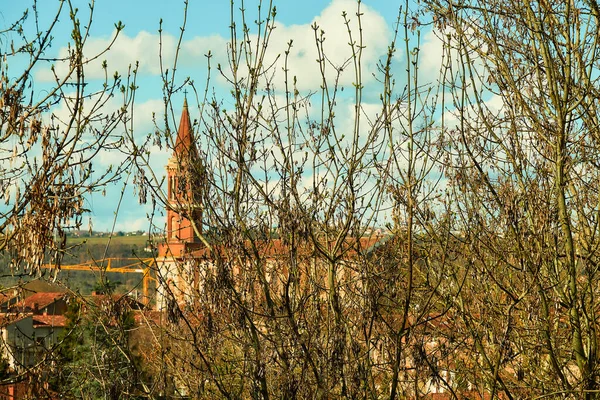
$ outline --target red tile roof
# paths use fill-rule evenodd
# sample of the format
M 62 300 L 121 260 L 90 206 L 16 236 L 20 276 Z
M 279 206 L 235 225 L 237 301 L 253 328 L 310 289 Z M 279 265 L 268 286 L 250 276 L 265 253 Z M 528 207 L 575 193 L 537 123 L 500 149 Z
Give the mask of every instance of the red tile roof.
M 21 313 L 13 313 L 7 314 L 9 313 L 5 314 L 0 314 L 0 326 L 5 327 L 3 326 L 7 326 L 31 316 L 31 314 Z
M 140 302 L 133 298 L 127 295 L 113 294 L 114 295 L 98 294 L 92 294 L 92 296 L 88 298 L 89 301 L 98 307 L 112 304 L 114 305 L 125 306 L 131 309 L 143 309 L 144 305 Z
M 47 293 L 37 293 L 33 295 L 28 297 L 24 300 L 15 305 L 20 309 L 22 308 L 32 310 L 35 308 L 36 304 L 39 309 L 43 308 L 49 305 L 58 300 L 65 298 L 66 294 L 59 292 L 51 292 Z
M 55 327 L 65 327 L 67 322 L 66 316 L 62 315 L 35 315 L 31 318 L 33 318 L 33 323 L 34 327 L 48 326 Z
M 362 253 L 368 251 L 380 242 L 387 240 L 388 236 L 378 235 L 364 236 L 359 239 L 349 237 L 344 240 L 337 252 L 337 256 L 347 256 L 349 257 L 356 256 L 358 252 Z M 246 251 L 251 251 L 252 245 L 256 246 L 260 256 L 271 258 L 284 257 L 288 255 L 290 248 L 282 239 L 269 239 L 267 240 L 256 240 L 252 242 L 248 241 L 244 244 Z M 297 249 L 301 255 L 307 256 L 316 251 L 312 242 L 306 242 L 299 245 Z M 204 247 L 196 250 L 193 250 L 186 255 L 193 258 L 210 258 L 210 253 L 208 248 Z M 335 244 L 335 241 L 326 242 L 324 241 L 318 243 L 323 251 L 331 252 Z M 228 250 L 227 246 L 223 245 L 214 246 L 214 249 L 217 253 L 226 254 Z
M 0 304 L 1 304 L 13 298 L 13 296 L 3 292 L 4 293 L 0 293 Z
M 133 317 L 137 325 L 141 325 L 152 324 L 156 326 L 160 326 L 164 324 L 167 318 L 165 313 L 161 311 L 147 310 L 149 311 L 135 310 L 133 312 Z

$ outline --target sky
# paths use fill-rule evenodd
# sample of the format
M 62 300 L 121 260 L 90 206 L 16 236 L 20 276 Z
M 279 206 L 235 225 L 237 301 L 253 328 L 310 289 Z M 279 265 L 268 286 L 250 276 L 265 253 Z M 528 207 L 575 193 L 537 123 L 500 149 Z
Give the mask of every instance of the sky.
M 120 20 L 125 27 L 109 50 L 96 62 L 86 66 L 86 75 L 91 84 L 101 82 L 103 72 L 100 63 L 106 59 L 109 71 L 117 70 L 125 76 L 129 66 L 139 61 L 135 107 L 134 129 L 136 137 L 142 138 L 153 129 L 152 112 L 160 113 L 163 106 L 159 62 L 159 24 L 162 19 L 162 39 L 163 59 L 167 64 L 173 59 L 184 16 L 184 2 L 159 0 L 97 0 L 94 5 L 93 17 L 86 45 L 86 56 L 96 53 L 107 46 L 115 35 L 115 24 Z M 315 21 L 326 34 L 325 48 L 333 61 L 346 59 L 348 52 L 348 38 L 341 14 L 345 9 L 355 25 L 356 2 L 352 0 L 315 0 L 289 1 L 274 1 L 277 8 L 277 27 L 272 37 L 268 56 L 274 59 L 285 50 L 289 41 L 293 40 L 290 65 L 294 66 L 293 74 L 298 76 L 299 89 L 307 91 L 319 89 L 312 25 Z M 230 16 L 230 2 L 225 0 L 211 1 L 189 0 L 186 24 L 179 55 L 178 82 L 190 77 L 198 87 L 203 87 L 206 76 L 206 54 L 210 51 L 213 56 L 213 63 L 227 63 L 226 45 L 229 36 Z M 151 205 L 138 205 L 130 178 L 126 185 L 123 200 L 115 217 L 120 192 L 124 185 L 122 181 L 108 187 L 106 196 L 96 192 L 87 198 L 94 230 L 148 230 L 149 224 L 147 216 L 151 211 Z M 377 91 L 370 92 L 368 83 L 375 84 L 371 75 L 375 70 L 377 61 L 386 54 L 402 1 L 386 0 L 366 0 L 362 2 L 365 51 L 364 55 L 366 91 L 366 101 L 377 102 Z M 441 45 L 433 33 L 426 28 L 421 35 L 421 72 L 432 77 L 439 68 Z M 69 15 L 64 10 L 53 32 L 54 40 L 49 56 L 65 54 L 70 37 Z M 22 14 L 25 7 L 31 7 L 31 2 L 0 0 L 0 27 L 5 27 Z M 37 3 L 41 27 L 47 26 L 55 15 L 60 1 L 44 0 Z M 49 65 L 45 64 L 34 70 L 34 84 L 38 92 L 42 92 L 52 79 Z M 158 175 L 165 175 L 164 165 L 171 154 L 165 149 L 154 148 L 153 168 Z M 100 154 L 96 162 L 99 169 L 121 163 L 125 155 L 113 152 Z M 73 5 L 78 8 L 81 21 L 86 27 L 90 8 L 86 1 L 73 0 Z M 256 18 L 257 1 L 246 1 L 247 19 L 252 22 Z M 217 91 L 226 89 L 225 81 L 218 78 L 211 81 Z M 342 85 L 352 85 L 353 74 L 345 74 L 341 80 Z M 182 104 L 184 94 L 178 93 L 174 98 L 174 105 Z M 181 108 L 174 109 L 174 120 L 178 121 Z M 234 12 L 239 13 L 240 2 L 235 1 Z M 399 61 L 405 56 L 400 50 L 395 56 Z M 63 71 L 66 65 L 55 65 L 57 72 Z M 31 17 L 25 29 L 33 28 Z M 54 110 L 59 114 L 67 110 Z

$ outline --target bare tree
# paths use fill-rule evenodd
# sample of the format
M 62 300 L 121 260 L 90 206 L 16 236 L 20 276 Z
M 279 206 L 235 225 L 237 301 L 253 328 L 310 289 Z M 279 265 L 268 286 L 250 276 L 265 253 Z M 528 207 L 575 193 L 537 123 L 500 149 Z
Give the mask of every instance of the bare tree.
M 122 170 L 118 167 L 103 171 L 93 164 L 94 157 L 100 152 L 116 149 L 122 137 L 113 133 L 121 123 L 125 127 L 135 85 L 135 70 L 124 81 L 118 73 L 111 74 L 107 63 L 103 64 L 105 76 L 100 82 L 86 80 L 86 67 L 101 58 L 104 52 L 93 54 L 85 51 L 93 16 L 93 5 L 88 10 L 82 23 L 79 12 L 70 1 L 59 2 L 53 18 L 44 27 L 34 0 L 30 8 L 25 8 L 22 17 L 0 32 L 0 183 L 4 205 L 0 212 L 0 249 L 10 254 L 15 271 L 37 273 L 41 264 L 46 260 L 59 265 L 66 246 L 66 230 L 80 228 L 85 214 L 84 195 L 102 189 L 105 184 L 118 178 Z M 72 28 L 67 54 L 58 58 L 49 58 L 55 27 L 67 20 Z M 54 79 L 47 85 L 34 81 L 34 75 L 41 70 L 50 71 Z M 122 97 L 122 107 L 110 112 L 106 106 L 108 101 L 117 95 Z M 117 23 L 117 35 L 124 25 Z
M 64 255 L 68 250 L 67 231 L 81 228 L 88 209 L 85 200 L 93 192 L 102 191 L 108 183 L 118 180 L 127 164 L 103 169 L 94 159 L 101 152 L 116 151 L 122 142 L 123 132 L 128 131 L 135 87 L 135 70 L 131 69 L 125 78 L 111 72 L 106 62 L 102 63 L 104 78 L 87 80 L 89 67 L 100 62 L 124 26 L 117 22 L 115 36 L 107 48 L 92 54 L 87 44 L 93 22 L 94 4 L 82 12 L 69 0 L 57 2 L 54 16 L 40 15 L 35 0 L 23 8 L 23 16 L 0 30 L 0 197 L 3 203 L 0 209 L 0 252 L 11 261 L 11 272 L 16 275 L 42 275 L 40 268 L 43 263 L 53 264 L 57 273 Z M 40 396 L 47 396 L 48 381 L 56 371 L 58 345 L 49 350 L 31 367 L 24 365 L 2 377 L 2 384 L 29 380 L 32 390 L 40 388 Z M 62 24 L 68 24 L 70 35 L 68 42 L 61 43 L 67 51 L 54 57 L 53 39 L 60 34 Z M 113 337 L 111 352 L 118 354 L 130 354 L 122 335 Z M 103 375 L 95 382 L 110 387 L 108 375 Z M 101 357 L 103 348 L 92 347 L 93 356 Z M 39 79 L 39 73 L 50 77 L 48 82 Z M 112 332 L 124 333 L 112 323 Z M 135 382 L 125 382 L 124 387 L 137 386 Z M 3 324 L 12 317 L 3 316 Z M 131 368 L 119 365 L 126 372 Z
M 547 396 L 595 399 L 598 387 L 597 297 L 598 277 L 597 265 L 598 181 L 598 112 L 596 102 L 598 87 L 598 4 L 593 1 L 560 2 L 556 1 L 428 1 L 444 41 L 454 57 L 448 65 L 445 84 L 454 102 L 454 122 L 447 121 L 444 144 L 448 152 L 450 192 L 467 268 L 462 295 L 453 301 L 459 316 L 456 330 L 466 334 L 465 343 L 473 349 L 471 372 L 462 371 L 473 383 L 495 395 L 501 393 L 508 398 Z
M 260 2 L 254 27 L 246 21 L 248 10 L 238 18 L 233 1 L 228 64 L 217 64 L 216 71 L 227 84 L 229 96 L 219 97 L 208 84 L 199 92 L 191 79 L 164 72 L 166 130 L 158 132 L 174 153 L 168 172 L 176 175 L 181 195 L 173 197 L 170 179 L 165 192 L 159 172 L 149 170 L 143 151 L 137 161 L 153 200 L 180 216 L 179 224 L 170 223 L 157 271 L 170 321 L 157 337 L 162 370 L 180 393 L 193 397 L 258 398 L 331 398 L 401 398 L 429 393 L 433 380 L 451 391 L 452 386 L 428 353 L 440 351 L 427 338 L 428 326 L 447 312 L 446 306 L 435 299 L 435 291 L 444 277 L 445 262 L 431 261 L 448 240 L 446 221 L 439 197 L 439 148 L 435 146 L 435 115 L 440 99 L 436 87 L 419 81 L 419 22 L 423 9 L 410 10 L 408 1 L 400 10 L 393 38 L 371 84 L 380 87 L 380 102 L 375 113 L 365 106 L 363 51 L 370 44 L 363 42 L 362 3 L 343 13 L 349 42 L 347 58 L 340 65 L 331 63 L 324 46 L 327 27 L 313 26 L 321 89 L 313 93 L 302 93 L 289 58 L 293 43 L 276 59 L 269 58 L 269 43 L 275 31 L 276 10 L 272 2 Z M 172 95 L 189 84 L 199 98 L 198 108 L 186 106 L 175 136 Z M 344 92 L 339 79 L 347 71 L 353 74 L 353 85 Z M 193 226 L 195 232 L 178 241 L 180 223 Z M 407 58 L 401 67 L 394 60 L 399 42 Z M 344 101 L 351 105 L 350 117 L 340 117 Z M 190 148 L 185 154 L 178 150 L 183 142 Z M 209 53 L 209 73 L 215 69 Z

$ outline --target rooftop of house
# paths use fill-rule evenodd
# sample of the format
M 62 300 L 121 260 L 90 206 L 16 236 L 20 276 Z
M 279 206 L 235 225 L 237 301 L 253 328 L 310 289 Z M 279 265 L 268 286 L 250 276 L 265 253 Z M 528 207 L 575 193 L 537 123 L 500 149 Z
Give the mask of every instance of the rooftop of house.
M 67 319 L 65 315 L 35 315 L 31 318 L 33 319 L 33 324 L 34 328 L 47 327 L 45 326 L 52 327 L 65 327 L 67 323 Z
M 29 318 L 32 316 L 31 313 L 11 313 L 7 314 L 0 314 L 0 327 L 6 327 L 27 318 Z
M 65 315 L 35 315 L 29 312 L 30 313 L 16 313 L 0 314 L 0 327 L 5 327 L 26 319 L 31 318 L 32 322 L 33 328 L 54 327 L 58 327 L 62 328 L 66 326 L 67 322 L 67 319 Z
M 2 293 L 0 293 L 0 305 L 13 297 L 9 294 L 4 292 Z
M 58 300 L 65 299 L 67 295 L 63 292 L 49 292 L 45 293 L 37 293 L 16 304 L 16 307 L 23 310 L 33 310 L 37 307 L 39 309 L 46 307 L 51 304 Z
M 164 312 L 160 311 L 150 310 L 134 310 L 133 317 L 136 325 L 148 325 L 159 326 L 163 325 L 166 321 L 166 317 Z
M 91 297 L 88 298 L 89 301 L 99 307 L 110 305 L 121 307 L 125 307 L 132 310 L 142 310 L 145 306 L 140 302 L 130 296 L 126 295 L 115 294 L 111 295 L 103 294 L 97 294 L 94 292 Z
M 25 298 L 34 295 L 38 293 L 47 293 L 51 292 L 55 293 L 62 292 L 66 292 L 67 290 L 59 285 L 48 282 L 40 279 L 36 279 L 28 282 L 22 285 L 21 288 L 23 292 L 23 297 Z

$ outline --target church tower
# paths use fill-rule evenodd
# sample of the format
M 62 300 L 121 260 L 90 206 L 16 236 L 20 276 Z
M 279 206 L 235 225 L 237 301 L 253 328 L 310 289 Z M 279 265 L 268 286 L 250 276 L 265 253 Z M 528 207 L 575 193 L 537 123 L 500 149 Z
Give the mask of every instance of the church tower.
M 167 292 L 171 292 L 171 296 L 182 298 L 192 282 L 197 280 L 194 253 L 204 247 L 198 236 L 202 228 L 202 206 L 201 199 L 203 184 L 204 168 L 195 145 L 194 136 L 187 103 L 185 98 L 172 156 L 166 165 L 167 179 L 167 207 L 165 240 L 158 247 L 157 265 L 158 269 L 159 285 L 157 296 L 157 309 L 164 309 Z
M 197 249 L 200 242 L 195 229 L 200 230 L 202 225 L 201 216 L 202 218 L 200 193 L 201 185 L 202 167 L 194 141 L 192 128 L 186 99 L 184 103 L 173 154 L 167 165 L 167 194 L 168 198 L 167 217 L 167 232 L 166 242 L 171 253 L 175 256 L 183 255 L 188 250 Z

